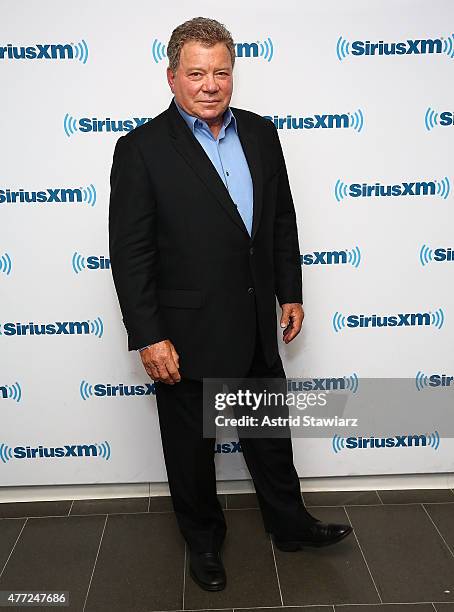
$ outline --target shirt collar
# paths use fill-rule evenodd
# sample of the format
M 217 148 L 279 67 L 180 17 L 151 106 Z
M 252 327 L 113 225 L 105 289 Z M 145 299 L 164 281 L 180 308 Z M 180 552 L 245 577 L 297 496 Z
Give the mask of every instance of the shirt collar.
M 196 117 L 191 115 L 184 111 L 174 98 L 175 105 L 183 118 L 186 122 L 192 133 L 194 133 L 196 127 L 204 126 L 209 129 L 208 125 L 202 120 Z M 223 120 L 224 132 L 231 123 L 237 133 L 237 124 L 236 119 L 233 113 L 229 106 L 224 113 Z

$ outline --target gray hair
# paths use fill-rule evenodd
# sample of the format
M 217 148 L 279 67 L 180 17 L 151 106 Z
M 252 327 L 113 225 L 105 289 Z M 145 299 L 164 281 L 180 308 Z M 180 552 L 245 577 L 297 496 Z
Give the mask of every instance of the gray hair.
M 225 43 L 230 54 L 233 68 L 235 60 L 235 49 L 233 40 L 231 35 L 224 25 L 213 19 L 201 17 L 197 17 L 183 23 L 175 28 L 172 33 L 167 48 L 167 54 L 169 61 L 169 68 L 175 73 L 179 64 L 181 50 L 184 44 L 188 41 L 197 41 L 208 47 L 214 46 L 217 43 Z

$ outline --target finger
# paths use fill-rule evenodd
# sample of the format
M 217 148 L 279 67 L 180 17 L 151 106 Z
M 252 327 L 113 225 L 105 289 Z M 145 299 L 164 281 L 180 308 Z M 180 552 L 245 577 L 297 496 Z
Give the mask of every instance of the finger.
M 172 356 L 177 368 L 179 368 L 179 355 L 173 346 L 172 345 L 171 350 Z
M 297 333 L 292 330 L 292 331 L 283 337 L 284 343 L 288 344 L 289 343 L 296 337 Z
M 302 318 L 299 316 L 292 319 L 291 324 L 288 328 L 284 331 L 283 336 L 284 341 L 287 343 L 294 339 L 300 331 L 302 326 Z
M 154 379 L 154 375 L 153 377 L 154 372 L 153 372 L 151 364 L 143 359 L 142 358 L 142 363 L 144 368 L 146 372 L 150 377 L 150 378 Z
M 167 371 L 168 370 L 163 369 L 161 364 L 156 362 L 153 362 L 152 368 L 153 376 L 153 380 L 156 380 L 161 382 L 165 382 L 165 378 L 168 376 Z
M 281 316 L 280 323 L 280 327 L 283 328 L 283 329 L 288 327 L 290 320 L 289 313 L 285 312 L 283 312 Z
M 174 382 L 170 375 L 168 371 L 165 363 L 157 365 L 158 373 L 159 371 L 160 380 L 166 384 L 174 384 Z
M 166 365 L 166 367 L 170 377 L 174 383 L 179 382 L 181 379 L 178 369 L 175 363 L 172 358 Z
M 158 370 L 154 365 L 150 365 L 149 367 L 150 373 L 149 371 L 151 378 L 155 381 L 159 381 L 160 379 L 159 371 Z
M 299 332 L 299 330 L 293 330 L 288 333 L 289 334 L 284 335 L 284 342 L 287 343 L 291 342 L 298 334 Z
M 170 356 L 166 360 L 164 365 L 170 377 L 174 382 L 178 382 L 181 378 L 179 372 L 178 363 L 174 360 L 174 354 L 178 361 L 178 355 L 175 350 L 171 347 Z

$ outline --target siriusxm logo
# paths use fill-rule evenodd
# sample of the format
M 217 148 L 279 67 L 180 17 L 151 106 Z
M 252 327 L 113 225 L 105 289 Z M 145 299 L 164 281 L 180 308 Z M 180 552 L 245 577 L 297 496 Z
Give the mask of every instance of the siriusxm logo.
M 67 138 L 77 132 L 86 133 L 128 132 L 145 123 L 151 120 L 151 117 L 144 117 L 140 118 L 136 117 L 124 119 L 112 119 L 108 117 L 104 119 L 99 119 L 95 117 L 82 117 L 77 119 L 66 113 L 63 122 L 63 128 Z
M 441 329 L 444 323 L 444 311 L 440 308 L 433 312 L 401 313 L 394 315 L 377 315 L 351 314 L 346 316 L 341 313 L 336 311 L 332 318 L 332 324 L 333 328 L 336 333 L 346 328 L 364 328 L 387 327 L 426 326 L 432 326 Z
M 39 459 L 69 457 L 95 457 L 109 460 L 111 455 L 110 443 L 106 441 L 101 443 L 79 444 L 67 444 L 57 447 L 40 445 L 35 447 L 27 446 L 19 446 L 11 447 L 4 443 L 0 443 L 0 459 L 4 464 L 13 459 Z
M 417 390 L 421 392 L 424 388 L 431 387 L 450 387 L 454 380 L 454 376 L 450 376 L 445 374 L 434 374 L 427 376 L 423 371 L 418 371 L 415 377 L 415 382 Z
M 155 387 L 154 383 L 146 383 L 143 385 L 126 385 L 122 383 L 115 385 L 101 383 L 93 385 L 84 380 L 82 380 L 79 387 L 80 396 L 85 401 L 93 397 L 113 397 L 155 395 Z
M 250 42 L 243 42 L 235 43 L 235 53 L 236 57 L 241 58 L 245 57 L 248 58 L 261 58 L 269 62 L 272 60 L 274 53 L 274 46 L 270 36 L 262 41 Z
M 341 114 L 316 114 L 312 116 L 302 116 L 296 117 L 292 115 L 281 116 L 277 115 L 264 115 L 263 117 L 272 121 L 277 129 L 345 129 L 350 128 L 358 132 L 362 131 L 364 124 L 364 115 L 362 110 L 358 109 L 352 113 L 349 112 Z
M 386 56 L 407 55 L 446 54 L 449 58 L 454 58 L 454 34 L 450 34 L 445 40 L 443 37 L 432 39 L 408 39 L 404 41 L 396 42 L 385 42 L 381 40 L 377 42 L 358 40 L 351 42 L 341 36 L 338 39 L 336 45 L 336 54 L 339 61 L 342 61 L 349 56 Z
M 47 188 L 36 191 L 32 191 L 21 188 L 17 190 L 9 189 L 0 189 L 0 204 L 67 204 L 87 204 L 93 207 L 96 203 L 96 189 L 92 183 L 86 187 L 72 188 Z
M 0 272 L 1 274 L 10 275 L 12 268 L 12 262 L 11 258 L 9 254 L 5 252 L 3 255 L 0 255 Z
M 11 385 L 0 385 L 0 399 L 10 399 L 19 403 L 22 398 L 22 391 L 21 386 L 17 381 Z
M 242 452 L 242 451 L 240 443 L 241 442 L 233 441 L 229 443 L 216 443 L 215 446 L 215 453 L 231 453 Z
M 18 322 L 9 322 L 0 324 L 0 335 L 7 336 L 26 336 L 49 335 L 94 335 L 101 339 L 104 332 L 104 325 L 100 316 L 93 320 L 75 321 L 58 321 L 51 323 L 41 323 L 37 324 L 33 322 L 25 324 Z
M 334 186 L 334 196 L 339 204 L 345 198 L 350 197 L 354 198 L 385 197 L 420 196 L 437 196 L 446 200 L 450 193 L 450 182 L 448 176 L 440 180 L 405 182 L 389 185 L 384 185 L 378 182 L 372 184 L 366 183 L 356 183 L 348 184 L 339 179 L 336 182 Z
M 86 257 L 74 251 L 72 258 L 72 267 L 73 271 L 77 274 L 85 270 L 106 270 L 110 269 L 110 259 L 106 257 L 102 256 L 98 256 L 92 255 Z
M 430 447 L 437 451 L 440 443 L 440 437 L 438 431 L 428 434 L 399 435 L 388 437 L 377 437 L 373 436 L 369 437 L 355 436 L 345 438 L 334 434 L 332 441 L 332 449 L 336 454 L 342 450 L 361 449 L 386 448 L 397 448 Z
M 301 266 L 302 265 L 310 266 L 311 265 L 336 265 L 349 264 L 356 268 L 359 267 L 361 260 L 361 252 L 358 246 L 351 249 L 332 251 L 316 251 L 310 252 L 300 255 Z
M 444 111 L 439 113 L 430 107 L 428 107 L 425 114 L 424 119 L 424 124 L 427 131 L 430 131 L 436 127 L 443 127 L 450 126 L 454 125 L 454 113 L 450 111 Z
M 88 45 L 84 39 L 77 43 L 41 44 L 37 44 L 30 46 L 19 46 L 11 44 L 4 46 L 0 46 L 0 60 L 76 60 L 86 65 L 88 58 Z
M 419 259 L 422 266 L 428 265 L 431 262 L 435 262 L 454 261 L 454 254 L 453 249 L 440 247 L 433 249 L 424 244 L 420 247 Z
M 289 392 L 311 391 L 320 390 L 324 391 L 335 390 L 350 390 L 356 394 L 359 384 L 358 374 L 354 373 L 352 375 L 335 378 L 316 378 L 300 380 L 288 379 L 287 388 Z
M 258 58 L 270 62 L 274 55 L 274 46 L 270 37 L 268 37 L 262 41 L 244 42 L 235 43 L 235 55 L 239 58 Z M 155 63 L 158 63 L 167 58 L 167 50 L 166 45 L 161 42 L 157 39 L 154 38 L 151 49 L 152 57 Z

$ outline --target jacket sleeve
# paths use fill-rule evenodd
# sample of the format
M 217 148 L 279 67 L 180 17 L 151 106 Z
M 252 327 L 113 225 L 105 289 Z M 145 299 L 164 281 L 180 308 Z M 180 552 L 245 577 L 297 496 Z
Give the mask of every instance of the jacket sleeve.
M 302 303 L 302 274 L 296 217 L 284 156 L 276 128 L 272 125 L 278 154 L 278 178 L 276 210 L 274 229 L 274 261 L 275 291 L 279 304 L 290 303 Z
M 158 254 L 156 220 L 156 206 L 145 164 L 138 147 L 123 135 L 116 144 L 110 178 L 109 231 L 109 248 L 112 274 L 124 322 L 128 335 L 128 350 L 134 350 L 167 338 L 160 316 L 157 295 Z

